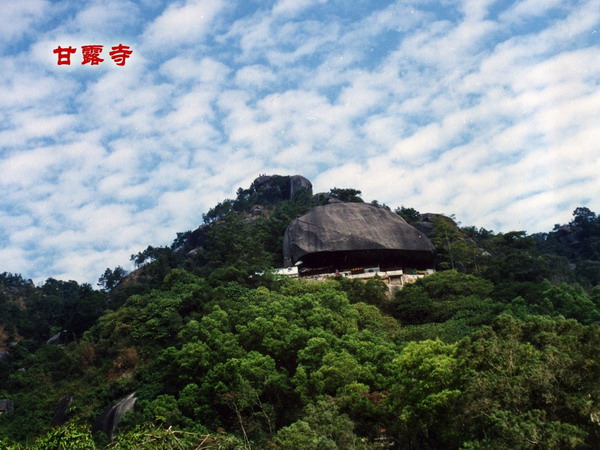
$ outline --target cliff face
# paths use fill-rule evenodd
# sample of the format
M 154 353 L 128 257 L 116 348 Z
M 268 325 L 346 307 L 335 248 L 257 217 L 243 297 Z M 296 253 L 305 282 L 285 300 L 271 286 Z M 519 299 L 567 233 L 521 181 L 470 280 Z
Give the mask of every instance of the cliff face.
M 312 208 L 308 213 L 292 221 L 286 230 L 284 237 L 284 265 L 291 266 L 308 255 L 321 254 L 329 254 L 350 252 L 354 255 L 368 255 L 371 259 L 376 260 L 384 255 L 386 260 L 396 257 L 401 257 L 405 260 L 415 259 L 424 262 L 433 258 L 433 246 L 427 237 L 409 224 L 399 216 L 383 208 L 363 203 L 334 203 Z

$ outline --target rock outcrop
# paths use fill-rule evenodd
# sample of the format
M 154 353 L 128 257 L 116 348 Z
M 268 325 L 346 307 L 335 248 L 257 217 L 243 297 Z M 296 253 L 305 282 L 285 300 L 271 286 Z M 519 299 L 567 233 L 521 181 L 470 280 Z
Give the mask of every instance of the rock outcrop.
M 252 222 L 268 215 L 275 205 L 280 202 L 292 199 L 298 194 L 304 191 L 310 196 L 312 196 L 312 184 L 308 179 L 301 175 L 259 175 L 252 183 L 249 189 L 244 190 L 240 188 L 237 200 L 227 200 L 235 206 L 237 212 L 241 212 L 245 215 L 244 222 Z M 211 224 L 204 224 L 192 231 L 186 241 L 185 246 L 189 249 L 188 252 L 192 255 L 196 253 L 198 248 L 204 245 Z M 248 200 L 248 204 L 241 207 L 240 206 L 244 201 L 246 195 Z
M 381 207 L 363 203 L 333 203 L 328 205 L 314 207 L 306 214 L 292 221 L 286 230 L 284 237 L 284 265 L 290 266 L 302 260 L 304 264 L 341 264 L 344 260 L 349 263 L 380 263 L 392 265 L 428 266 L 433 260 L 434 247 L 425 235 L 407 223 L 403 218 Z
M 53 418 L 50 425 L 54 427 L 63 425 L 67 421 L 68 411 L 72 404 L 73 396 L 69 395 L 65 395 L 58 401 Z
M 258 197 L 257 201 L 259 204 L 292 199 L 296 194 L 302 190 L 307 190 L 312 196 L 312 184 L 308 179 L 303 176 L 299 175 L 284 176 L 278 175 L 261 175 L 252 182 L 251 189 L 255 191 Z
M 102 431 L 106 433 L 111 441 L 115 435 L 115 430 L 123 415 L 128 411 L 133 409 L 137 399 L 135 393 L 131 393 L 113 405 L 105 409 L 105 410 L 96 421 L 93 428 L 94 431 Z
M 421 220 L 412 224 L 416 229 L 423 233 L 428 237 L 430 237 L 433 235 L 434 225 L 435 220 L 443 220 L 449 223 L 458 228 L 456 224 L 451 218 L 446 216 L 442 214 L 432 213 L 422 213 L 421 216 Z

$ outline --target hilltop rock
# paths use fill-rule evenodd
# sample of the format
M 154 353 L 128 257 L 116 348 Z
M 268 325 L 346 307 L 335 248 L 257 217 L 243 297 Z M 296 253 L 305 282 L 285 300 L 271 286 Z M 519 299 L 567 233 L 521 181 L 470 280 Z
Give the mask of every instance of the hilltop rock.
M 239 188 L 237 200 L 228 200 L 219 205 L 230 203 L 222 210 L 226 212 L 230 209 L 240 212 L 244 215 L 243 222 L 253 222 L 261 218 L 267 217 L 277 203 L 292 199 L 299 193 L 303 191 L 307 192 L 312 197 L 312 183 L 302 175 L 283 176 L 279 175 L 259 175 L 252 183 L 249 189 L 244 190 Z M 207 238 L 207 234 L 213 225 L 212 223 L 205 223 L 191 232 L 186 241 L 185 245 L 188 249 L 188 253 L 192 255 L 196 253 L 198 248 L 204 245 Z M 209 220 L 216 222 L 222 213 L 214 213 Z
M 312 184 L 306 177 L 299 175 L 286 176 L 274 175 L 261 175 L 253 181 L 251 187 L 256 193 L 258 198 L 257 201 L 259 204 L 292 199 L 296 193 L 302 190 L 308 190 L 312 196 Z

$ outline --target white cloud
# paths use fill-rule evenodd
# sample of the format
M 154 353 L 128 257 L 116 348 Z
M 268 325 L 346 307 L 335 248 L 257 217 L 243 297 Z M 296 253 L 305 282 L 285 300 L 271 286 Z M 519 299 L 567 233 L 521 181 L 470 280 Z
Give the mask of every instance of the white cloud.
M 170 77 L 177 82 L 191 81 L 207 83 L 211 83 L 219 85 L 228 77 L 230 69 L 224 64 L 210 57 L 205 57 L 197 60 L 194 55 L 181 56 L 181 55 L 168 60 L 161 66 L 160 71 Z
M 253 88 L 263 89 L 277 82 L 277 78 L 274 72 L 267 66 L 259 64 L 256 64 L 242 67 L 236 74 L 235 78 L 236 84 L 245 89 L 255 89 Z
M 202 42 L 203 38 L 209 33 L 214 25 L 214 21 L 218 14 L 225 6 L 225 2 L 221 0 L 187 0 L 189 1 L 172 3 L 166 9 L 156 20 L 149 25 L 144 34 L 143 39 L 148 46 L 155 51 L 168 51 L 179 45 L 196 45 Z
M 502 14 L 501 19 L 506 22 L 518 22 L 533 17 L 545 16 L 550 9 L 563 7 L 567 5 L 561 0 L 525 0 L 515 3 L 506 11 Z
M 488 12 L 488 8 L 496 1 L 494 0 L 462 0 L 462 9 L 465 16 L 468 21 L 473 21 L 471 20 L 479 21 L 483 20 L 486 16 Z
M 125 0 L 104 0 L 101 2 L 92 2 L 78 13 L 69 25 L 71 33 L 82 33 L 89 37 L 109 37 L 116 40 L 125 34 L 122 30 L 136 25 L 140 20 L 141 11 L 138 5 L 131 1 Z M 117 45 L 117 42 L 110 42 Z
M 51 2 L 44 0 L 30 0 L 26 1 L 18 0 L 4 0 L 2 7 L 2 13 L 0 16 L 0 40 L 7 42 L 21 38 L 24 34 L 30 34 L 35 27 L 36 22 L 40 21 L 44 16 L 50 12 Z
M 19 274 L 25 274 L 31 273 L 31 258 L 27 254 L 23 248 L 15 246 L 4 248 L 0 248 L 0 271 Z M 23 276 L 27 278 L 26 274 Z
M 327 0 L 279 0 L 273 8 L 273 14 L 276 16 L 284 16 L 288 17 L 297 14 L 302 11 L 312 6 L 326 3 Z
M 48 148 L 40 148 L 33 151 L 22 153 L 17 153 L 11 157 L 7 158 L 0 162 L 0 171 L 3 175 L 0 183 L 8 187 L 16 185 L 26 187 L 36 183 L 48 173 L 57 162 L 57 155 Z
M 357 19 L 355 12 L 319 1 L 277 2 L 271 9 L 204 1 L 172 2 L 161 12 L 162 3 L 148 0 L 143 8 L 128 2 L 61 4 L 66 14 L 49 13 L 44 2 L 14 3 L 15 28 L 4 32 L 26 39 L 26 24 L 43 23 L 44 29 L 0 61 L 0 144 L 0 186 L 6 194 L 0 200 L 0 268 L 38 279 L 50 276 L 94 282 L 106 267 L 128 266 L 129 255 L 152 245 L 169 245 L 176 233 L 199 225 L 203 212 L 250 183 L 259 173 L 304 174 L 319 192 L 342 186 L 361 189 L 366 200 L 376 199 L 393 207 L 404 205 L 430 212 L 454 213 L 462 222 L 501 231 L 520 228 L 532 231 L 548 230 L 555 222 L 567 221 L 574 206 L 600 207 L 593 194 L 599 190 L 599 168 L 600 50 L 592 35 L 600 20 L 598 0 L 580 1 L 577 8 L 557 2 L 524 1 L 496 15 L 497 3 L 468 0 L 455 2 L 396 2 L 385 6 L 361 4 L 368 11 Z M 110 46 L 113 36 L 123 36 L 136 52 L 126 67 L 59 67 L 50 51 L 57 42 L 78 46 L 97 36 Z

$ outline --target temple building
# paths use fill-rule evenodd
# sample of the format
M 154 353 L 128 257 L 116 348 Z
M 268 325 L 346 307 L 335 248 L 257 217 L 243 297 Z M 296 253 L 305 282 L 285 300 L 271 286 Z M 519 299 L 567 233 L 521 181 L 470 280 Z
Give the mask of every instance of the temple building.
M 327 205 L 314 207 L 306 214 L 292 221 L 284 233 L 284 266 L 289 267 L 298 267 L 298 276 L 358 276 L 362 278 L 378 275 L 382 279 L 389 278 L 391 274 L 401 279 L 395 283 L 401 285 L 404 281 L 433 272 L 434 262 L 434 247 L 428 238 L 421 232 L 407 223 L 402 217 L 381 207 L 363 203 L 332 203 Z

